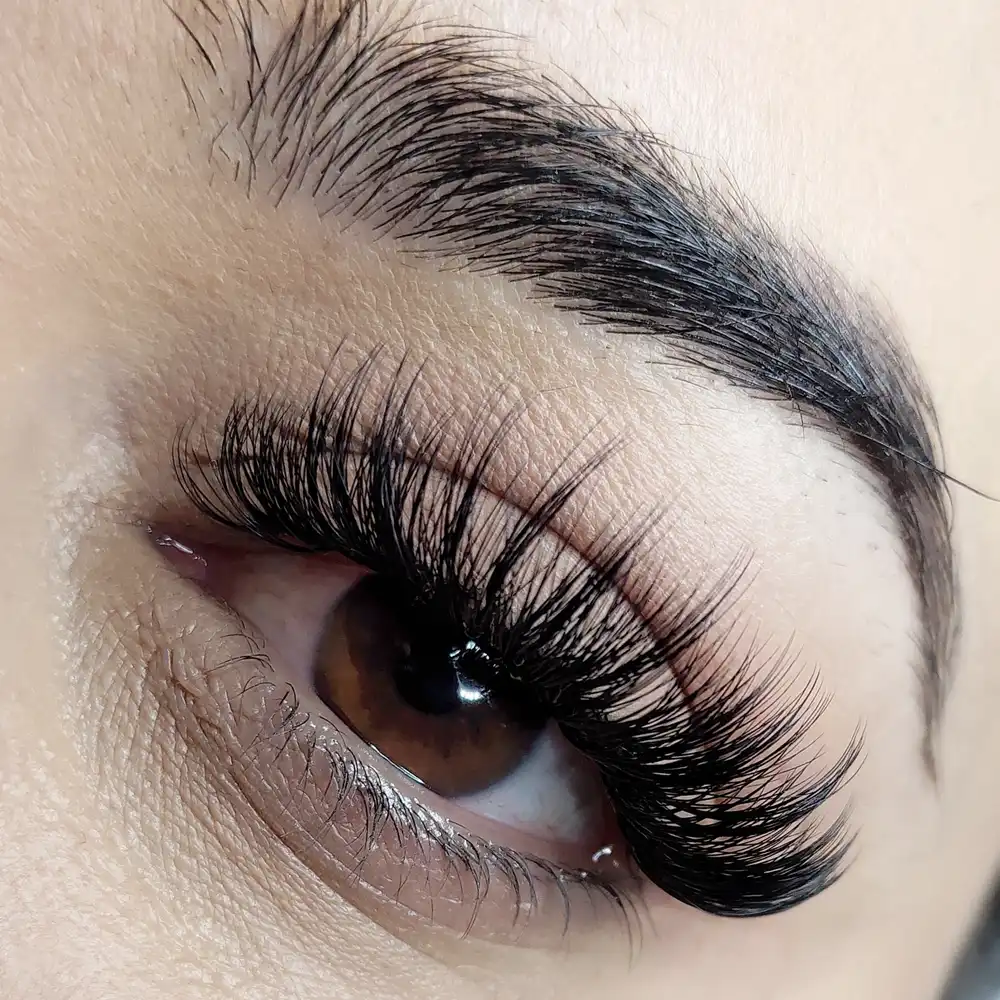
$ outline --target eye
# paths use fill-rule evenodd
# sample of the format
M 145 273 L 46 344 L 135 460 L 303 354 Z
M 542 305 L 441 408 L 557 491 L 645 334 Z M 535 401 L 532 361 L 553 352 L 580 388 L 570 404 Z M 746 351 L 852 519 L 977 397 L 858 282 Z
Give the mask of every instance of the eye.
M 305 410 L 277 400 L 235 402 L 206 457 L 186 431 L 177 440 L 173 462 L 184 496 L 225 538 L 201 547 L 189 539 L 163 546 L 184 571 L 248 623 L 265 650 L 243 658 L 234 687 L 218 692 L 244 741 L 224 747 L 238 783 L 281 840 L 323 868 L 332 862 L 394 902 L 436 918 L 444 908 L 472 923 L 487 911 L 518 926 L 522 913 L 548 912 L 565 925 L 571 898 L 603 899 L 622 912 L 627 900 L 670 897 L 719 915 L 754 917 L 805 901 L 837 878 L 850 843 L 843 816 L 817 817 L 817 812 L 840 791 L 861 751 L 856 739 L 837 757 L 823 760 L 810 730 L 823 708 L 823 693 L 814 683 L 789 684 L 789 662 L 775 662 L 767 643 L 735 650 L 729 638 L 750 635 L 746 628 L 719 620 L 733 583 L 687 589 L 679 579 L 654 601 L 649 582 L 671 569 L 648 564 L 639 533 L 613 533 L 573 546 L 559 528 L 575 523 L 567 508 L 601 464 L 601 456 L 544 477 L 541 489 L 518 491 L 503 455 L 512 418 L 484 413 L 469 425 L 437 419 L 420 430 L 419 375 L 374 389 L 375 356 L 331 387 L 323 387 Z M 252 666 L 266 658 L 275 668 L 266 678 Z
M 534 855 L 544 861 L 610 876 L 627 868 L 627 854 L 596 766 L 571 746 L 548 715 L 523 692 L 501 692 L 502 664 L 491 665 L 490 653 L 415 605 L 405 585 L 339 558 L 256 551 L 161 537 L 160 544 L 176 567 L 230 607 L 257 633 L 277 673 L 285 673 L 304 709 L 329 718 L 378 756 L 380 773 L 392 787 L 458 822 L 467 832 Z M 478 679 L 491 674 L 496 677 L 496 690 Z

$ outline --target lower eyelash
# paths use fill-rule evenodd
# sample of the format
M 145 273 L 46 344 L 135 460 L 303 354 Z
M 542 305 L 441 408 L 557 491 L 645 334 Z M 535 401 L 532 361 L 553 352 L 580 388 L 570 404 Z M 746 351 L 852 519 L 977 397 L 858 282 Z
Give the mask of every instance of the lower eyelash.
M 676 590 L 641 617 L 621 593 L 623 580 L 639 576 L 639 534 L 604 537 L 580 552 L 561 542 L 550 557 L 540 555 L 557 519 L 601 463 L 601 455 L 535 492 L 512 519 L 478 516 L 480 496 L 512 496 L 513 480 L 491 482 L 494 457 L 502 450 L 514 417 L 501 415 L 494 432 L 488 407 L 450 450 L 445 447 L 447 420 L 439 419 L 422 432 L 411 418 L 420 378 L 405 379 L 401 371 L 372 401 L 375 355 L 340 382 L 319 391 L 305 411 L 276 400 L 237 400 L 227 417 L 216 447 L 194 448 L 190 429 L 178 435 L 173 462 L 183 490 L 197 509 L 223 526 L 277 546 L 309 553 L 335 553 L 407 586 L 421 609 L 491 654 L 491 675 L 472 678 L 485 686 L 543 707 L 571 742 L 597 764 L 639 867 L 670 896 L 717 915 L 748 916 L 777 912 L 813 896 L 839 877 L 851 841 L 842 816 L 823 828 L 814 824 L 816 811 L 842 788 L 860 756 L 860 735 L 826 769 L 820 769 L 808 736 L 823 708 L 821 693 L 812 685 L 787 705 L 788 664 L 768 667 L 762 650 L 753 650 L 724 682 L 715 676 L 728 644 L 719 620 L 733 583 L 706 599 Z M 637 708 L 635 694 L 657 678 L 669 679 L 662 697 Z M 650 587 L 635 602 L 647 603 Z
M 438 924 L 450 925 L 461 935 L 501 937 L 506 943 L 522 941 L 534 947 L 555 945 L 586 912 L 595 925 L 606 929 L 606 917 L 619 922 L 633 948 L 641 937 L 640 881 L 633 875 L 620 875 L 613 880 L 590 871 L 566 869 L 543 859 L 488 842 L 467 832 L 398 792 L 353 748 L 340 727 L 301 708 L 293 686 L 277 682 L 265 673 L 266 657 L 258 651 L 245 659 L 226 662 L 225 670 L 245 674 L 237 694 L 228 698 L 236 734 L 245 733 L 237 752 L 236 782 L 275 835 L 319 874 L 340 883 L 334 870 L 339 868 L 358 889 L 369 888 Z M 278 775 L 284 776 L 285 797 L 262 790 L 259 776 L 269 775 L 272 792 Z M 586 899 L 587 907 L 573 905 Z

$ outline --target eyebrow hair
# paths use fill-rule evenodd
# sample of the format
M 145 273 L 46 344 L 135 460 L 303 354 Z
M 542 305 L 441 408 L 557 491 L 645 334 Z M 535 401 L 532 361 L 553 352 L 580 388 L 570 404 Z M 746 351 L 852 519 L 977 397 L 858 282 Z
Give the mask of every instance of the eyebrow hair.
M 417 21 L 409 7 L 380 9 L 364 0 L 298 0 L 294 13 L 264 0 L 189 0 L 185 16 L 172 7 L 196 62 L 230 100 L 212 147 L 251 188 L 263 185 L 278 203 L 292 193 L 308 192 L 322 212 L 369 224 L 375 238 L 390 237 L 415 254 L 528 284 L 534 296 L 608 331 L 662 345 L 664 364 L 690 365 L 791 410 L 859 460 L 895 517 L 920 609 L 920 692 L 925 724 L 924 757 L 933 772 L 933 747 L 957 625 L 955 575 L 947 484 L 938 459 L 940 444 L 932 402 L 914 364 L 888 322 L 867 298 L 851 290 L 810 250 L 788 246 L 732 187 L 720 188 L 664 141 L 619 108 L 603 106 L 576 84 L 556 82 L 509 52 L 510 36 L 449 23 Z M 181 74 L 188 99 L 201 90 Z

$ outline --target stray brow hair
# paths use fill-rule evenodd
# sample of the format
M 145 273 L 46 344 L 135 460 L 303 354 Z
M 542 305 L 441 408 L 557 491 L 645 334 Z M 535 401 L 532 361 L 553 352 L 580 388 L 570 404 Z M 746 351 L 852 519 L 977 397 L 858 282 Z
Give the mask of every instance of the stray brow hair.
M 850 290 L 811 251 L 786 245 L 736 191 L 714 186 L 668 144 L 618 108 L 602 106 L 579 87 L 557 83 L 509 54 L 506 36 L 450 23 L 418 21 L 409 8 L 372 6 L 365 0 L 303 0 L 269 9 L 267 0 L 189 0 L 183 14 L 173 8 L 203 79 L 181 71 L 185 92 L 197 114 L 206 78 L 228 101 L 212 145 L 250 188 L 264 186 L 277 202 L 294 192 L 308 192 L 322 213 L 366 222 L 378 237 L 391 237 L 413 252 L 463 269 L 495 273 L 530 285 L 533 295 L 613 333 L 648 338 L 664 347 L 663 363 L 693 365 L 753 394 L 791 407 L 799 418 L 836 440 L 867 469 L 896 520 L 920 607 L 921 698 L 925 722 L 924 757 L 933 768 L 933 744 L 956 627 L 956 580 L 950 536 L 950 509 L 933 406 L 914 364 L 886 320 L 866 298 Z

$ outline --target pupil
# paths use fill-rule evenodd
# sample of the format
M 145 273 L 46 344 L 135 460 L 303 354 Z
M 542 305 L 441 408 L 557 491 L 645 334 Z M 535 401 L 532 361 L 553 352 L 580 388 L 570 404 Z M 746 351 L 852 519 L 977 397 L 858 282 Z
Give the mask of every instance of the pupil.
M 475 683 L 462 675 L 460 668 L 462 661 L 480 651 L 475 648 L 459 647 L 418 650 L 409 643 L 405 643 L 402 658 L 393 666 L 392 677 L 399 696 L 418 712 L 433 716 L 441 716 L 488 700 L 488 694 Z
M 411 658 L 397 664 L 393 672 L 393 679 L 399 694 L 411 707 L 427 715 L 446 715 L 460 706 L 457 674 L 448 662 L 415 663 Z

